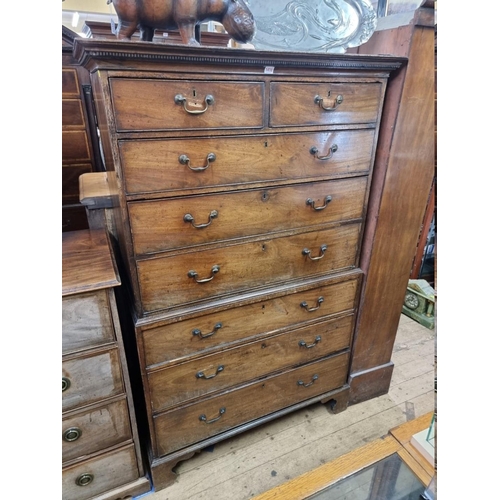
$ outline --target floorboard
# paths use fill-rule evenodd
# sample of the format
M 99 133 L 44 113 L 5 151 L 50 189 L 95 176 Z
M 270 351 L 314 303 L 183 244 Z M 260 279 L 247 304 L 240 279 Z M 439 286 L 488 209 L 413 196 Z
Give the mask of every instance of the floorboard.
M 324 405 L 315 404 L 218 444 L 179 464 L 177 481 L 168 488 L 141 496 L 142 500 L 247 500 L 368 443 L 387 435 L 390 429 L 435 410 L 434 378 L 435 374 L 435 333 L 402 314 L 392 356 L 395 366 L 389 393 L 374 399 L 350 407 L 335 416 L 329 413 Z

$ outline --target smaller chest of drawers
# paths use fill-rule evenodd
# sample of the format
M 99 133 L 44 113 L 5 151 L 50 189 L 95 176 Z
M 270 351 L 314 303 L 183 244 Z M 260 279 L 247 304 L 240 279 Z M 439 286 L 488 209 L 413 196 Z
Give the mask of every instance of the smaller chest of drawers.
M 94 498 L 117 500 L 129 495 L 136 495 L 150 491 L 150 484 L 144 473 L 127 368 L 117 311 L 114 288 L 120 285 L 120 279 L 116 271 L 107 236 L 104 231 L 81 230 L 62 233 L 62 499 L 67 500 L 84 500 Z

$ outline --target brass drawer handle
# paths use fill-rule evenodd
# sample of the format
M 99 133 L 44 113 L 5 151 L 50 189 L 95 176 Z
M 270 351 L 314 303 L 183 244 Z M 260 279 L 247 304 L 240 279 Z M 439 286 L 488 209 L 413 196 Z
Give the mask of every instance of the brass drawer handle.
M 187 273 L 189 278 L 193 278 L 197 283 L 203 283 L 210 282 L 220 270 L 220 266 L 216 265 L 214 265 L 211 270 L 211 276 L 208 278 L 201 279 L 197 279 L 198 275 L 196 271 L 191 270 Z
M 183 105 L 185 111 L 190 114 L 197 115 L 201 114 L 207 111 L 209 105 L 214 104 L 215 100 L 213 96 L 209 94 L 204 98 L 205 104 L 205 108 L 201 110 L 196 110 L 188 109 L 186 105 L 187 101 L 186 97 L 181 94 L 177 94 L 174 98 L 174 102 L 179 105 Z
M 314 103 L 319 105 L 323 110 L 328 111 L 333 111 L 337 109 L 340 104 L 342 104 L 342 103 L 344 99 L 342 95 L 339 95 L 335 98 L 333 106 L 329 107 L 324 105 L 324 101 L 322 97 L 318 95 L 316 95 L 314 99 Z
M 66 391 L 71 385 L 71 381 L 70 379 L 66 377 L 62 377 L 62 392 Z
M 201 339 L 207 338 L 212 336 L 216 333 L 218 329 L 222 328 L 223 324 L 219 322 L 214 325 L 214 329 L 210 333 L 204 334 L 202 334 L 201 330 L 195 328 L 192 332 L 193 336 L 197 336 Z
M 93 474 L 87 473 L 83 473 L 85 474 L 81 474 L 76 480 L 75 483 L 79 486 L 86 486 L 88 485 L 92 482 L 94 478 Z
M 321 340 L 321 336 L 317 335 L 315 339 L 315 342 L 311 344 L 305 344 L 307 343 L 303 340 L 299 341 L 298 344 L 301 347 L 305 347 L 308 349 L 315 347 Z
M 321 296 L 317 298 L 317 306 L 315 307 L 308 307 L 308 305 L 306 301 L 303 301 L 300 305 L 301 307 L 306 309 L 306 311 L 311 312 L 317 311 L 320 307 L 323 302 L 324 302 L 324 298 Z
M 207 376 L 205 375 L 203 371 L 200 371 L 196 373 L 196 378 L 201 379 L 199 378 L 208 379 L 206 380 L 211 379 L 215 377 L 221 372 L 224 370 L 224 366 L 223 365 L 219 365 L 216 370 L 214 374 Z
M 195 225 L 194 218 L 190 213 L 185 214 L 183 220 L 186 222 L 190 222 L 193 227 L 197 229 L 200 229 L 208 227 L 212 222 L 213 220 L 214 219 L 218 217 L 218 213 L 217 210 L 212 210 L 209 215 L 208 223 L 196 224 Z
M 207 418 L 205 414 L 203 414 L 199 416 L 199 420 L 206 423 L 206 424 L 210 424 L 215 422 L 219 420 L 226 411 L 226 410 L 223 406 L 219 411 L 219 415 L 216 417 L 210 420 L 207 420 Z
M 213 153 L 209 153 L 206 158 L 207 162 L 205 166 L 201 167 L 192 167 L 190 164 L 190 159 L 187 155 L 183 155 L 185 154 L 179 156 L 179 162 L 183 165 L 187 165 L 188 168 L 193 171 L 197 172 L 206 170 L 210 165 L 210 163 L 215 161 L 217 156 Z
M 297 383 L 297 385 L 305 387 L 308 387 L 314 384 L 314 382 L 320 377 L 316 374 L 314 375 L 313 376 L 311 382 L 307 383 L 307 384 L 300 380 Z
M 63 433 L 63 437 L 64 441 L 69 442 L 73 442 L 77 440 L 81 437 L 82 433 L 81 429 L 77 427 L 72 427 L 68 429 Z
M 306 201 L 306 205 L 310 206 L 316 211 L 320 211 L 326 208 L 328 204 L 332 201 L 332 197 L 333 196 L 329 195 L 324 198 L 324 205 L 317 207 L 315 205 L 315 201 L 310 198 L 309 197 Z
M 330 148 L 329 149 L 329 154 L 325 156 L 318 156 L 318 152 L 319 152 L 318 148 L 314 146 L 310 148 L 310 153 L 314 156 L 319 160 L 327 160 L 331 159 L 334 153 L 338 150 L 338 146 L 335 144 Z
M 312 252 L 310 250 L 306 248 L 302 250 L 302 254 L 308 257 L 310 260 L 315 261 L 319 260 L 323 258 L 327 249 L 327 245 L 321 245 L 320 250 L 320 252 L 319 256 L 315 257 L 311 257 L 310 253 Z

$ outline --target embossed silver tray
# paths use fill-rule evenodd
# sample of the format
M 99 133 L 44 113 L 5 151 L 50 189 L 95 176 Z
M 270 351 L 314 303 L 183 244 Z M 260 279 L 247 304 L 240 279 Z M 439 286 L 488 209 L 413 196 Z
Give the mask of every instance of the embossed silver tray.
M 337 53 L 344 53 L 347 48 L 359 46 L 367 41 L 375 31 L 377 17 L 370 0 L 245 0 L 252 12 L 256 21 L 257 31 L 251 43 L 257 49 Z

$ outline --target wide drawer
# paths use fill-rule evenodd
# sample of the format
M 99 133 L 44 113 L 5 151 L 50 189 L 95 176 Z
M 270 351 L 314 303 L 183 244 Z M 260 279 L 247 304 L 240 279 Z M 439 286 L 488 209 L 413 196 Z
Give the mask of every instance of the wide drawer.
M 185 303 L 198 301 L 219 295 L 231 293 L 302 277 L 318 275 L 355 267 L 357 260 L 361 223 L 355 223 L 337 227 L 332 229 L 257 241 L 201 251 L 184 252 L 180 254 L 137 261 L 138 274 L 143 307 L 146 312 L 168 308 Z
M 107 292 L 106 290 L 98 290 L 100 291 L 86 293 L 75 296 L 67 296 L 62 298 L 62 353 L 64 354 L 68 352 L 112 342 L 115 340 L 114 332 Z
M 264 84 L 260 82 L 230 82 L 214 81 L 210 82 L 179 80 L 134 79 L 110 78 L 110 85 L 117 132 L 135 131 L 231 128 L 261 128 L 263 124 L 263 100 Z
M 271 86 L 271 95 L 270 126 L 274 127 L 283 126 L 335 125 L 340 124 L 373 123 L 377 121 L 380 109 L 382 94 L 382 83 L 283 83 L 273 82 Z
M 153 419 L 156 437 L 157 456 L 161 456 L 255 419 L 342 386 L 346 382 L 349 357 L 349 353 L 345 352 L 275 376 L 266 378 L 228 392 L 222 395 L 158 415 Z
M 306 363 L 350 346 L 354 317 L 351 315 L 340 319 L 332 320 L 301 328 L 221 352 L 195 359 L 181 364 L 168 367 L 148 373 L 149 386 L 152 410 L 158 412 L 177 404 L 271 374 L 289 367 Z
M 234 186 L 240 188 L 250 183 L 344 175 L 352 173 L 366 173 L 370 170 L 375 134 L 375 129 L 359 129 L 297 134 L 191 139 L 119 141 L 119 147 L 125 190 L 129 194 L 224 186 Z
M 82 412 L 74 413 L 62 419 L 62 460 L 65 462 L 109 448 L 132 438 L 128 408 L 126 398 L 115 402 L 92 408 Z
M 315 321 L 327 315 L 353 310 L 356 306 L 358 278 L 344 282 L 290 294 L 276 298 L 242 306 L 163 326 L 141 330 L 143 354 L 146 366 L 172 361 L 190 355 L 199 354 L 221 348 L 245 339 L 260 338 L 276 333 L 283 329 L 306 322 Z
M 62 361 L 62 384 L 63 388 L 62 395 L 62 410 L 66 411 L 81 406 L 97 402 L 105 398 L 121 394 L 124 390 L 119 353 L 115 348 L 105 351 Z
M 74 466 L 66 468 L 62 470 L 62 500 L 86 500 L 95 496 L 133 481 L 139 478 L 139 474 L 135 452 L 135 446 L 132 444 L 118 450 L 104 454 Z
M 367 176 L 349 179 L 303 184 L 273 189 L 267 189 L 189 197 L 176 199 L 129 203 L 128 207 L 134 245 L 135 255 L 140 255 L 242 237 L 288 230 L 346 220 L 358 219 L 363 216 L 367 182 Z

